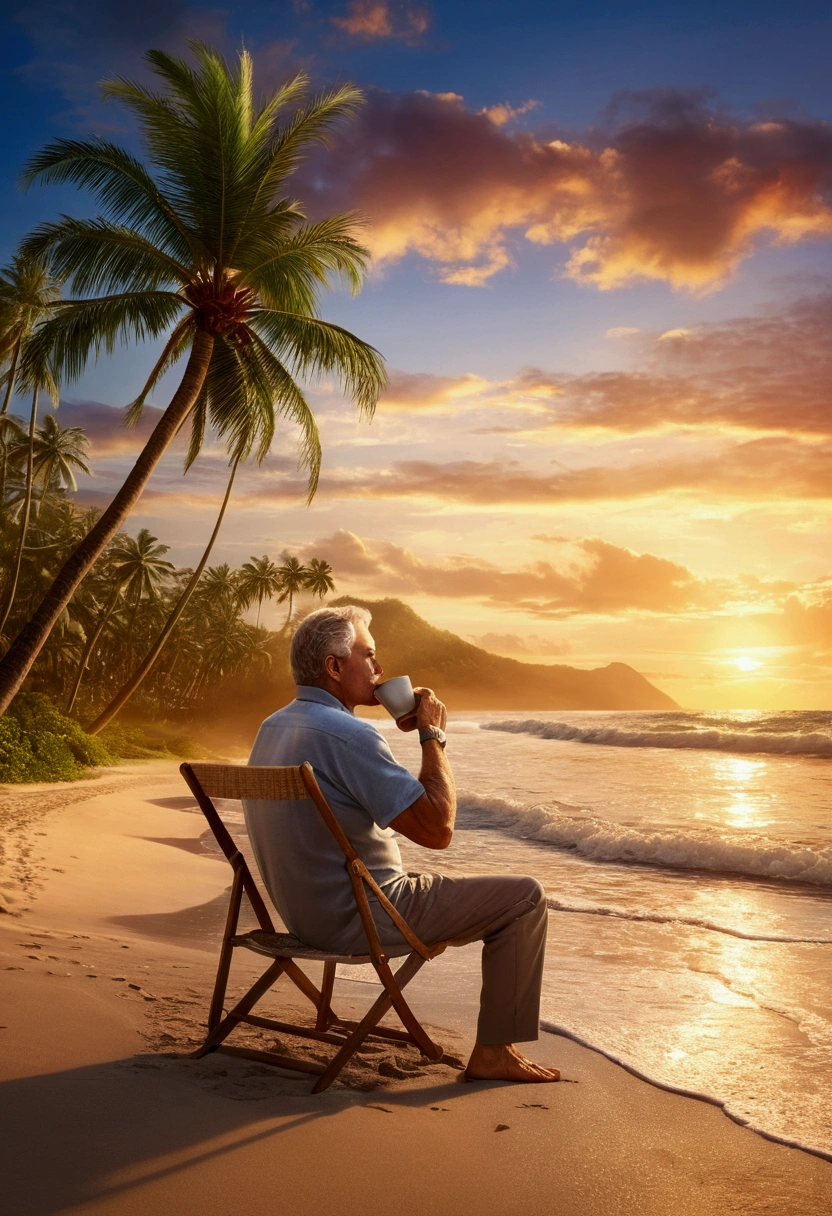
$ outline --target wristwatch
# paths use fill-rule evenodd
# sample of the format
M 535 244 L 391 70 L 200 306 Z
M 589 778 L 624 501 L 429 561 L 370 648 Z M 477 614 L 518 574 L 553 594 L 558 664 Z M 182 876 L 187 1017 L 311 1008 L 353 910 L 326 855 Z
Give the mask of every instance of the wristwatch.
M 419 728 L 419 740 L 421 745 L 430 740 L 436 740 L 439 744 L 441 748 L 445 749 L 447 740 L 445 732 L 441 728 L 434 726 L 425 726 Z

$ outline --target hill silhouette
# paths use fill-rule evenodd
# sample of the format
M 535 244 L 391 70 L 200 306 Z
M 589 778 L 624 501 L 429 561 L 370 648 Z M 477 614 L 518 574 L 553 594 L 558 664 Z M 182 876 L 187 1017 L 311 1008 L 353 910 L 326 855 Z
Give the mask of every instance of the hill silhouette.
M 434 627 L 398 598 L 374 601 L 342 596 L 331 605 L 357 604 L 371 611 L 373 636 L 387 678 L 409 673 L 415 685 L 431 686 L 451 710 L 647 710 L 679 708 L 675 702 L 627 664 L 615 662 L 594 670 L 583 670 L 564 665 L 536 665 L 492 654 L 451 632 Z M 267 715 L 294 698 L 294 688 L 288 664 L 289 639 L 273 635 L 273 665 L 256 684 L 230 685 L 211 716 L 216 726 L 222 724 L 236 736 L 248 738 Z
M 373 619 L 371 628 L 387 678 L 408 673 L 415 684 L 432 687 L 451 709 L 569 710 L 628 710 L 677 709 L 679 705 L 631 667 L 616 661 L 602 668 L 583 670 L 564 665 L 537 665 L 493 654 L 449 631 L 432 626 L 398 598 L 373 601 L 344 597 L 331 602 L 333 606 L 352 603 L 370 610 Z

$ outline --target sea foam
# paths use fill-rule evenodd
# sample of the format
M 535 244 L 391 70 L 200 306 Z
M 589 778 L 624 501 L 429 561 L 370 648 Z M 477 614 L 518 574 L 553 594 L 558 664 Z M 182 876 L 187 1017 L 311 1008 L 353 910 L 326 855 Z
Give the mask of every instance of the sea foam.
M 735 753 L 759 753 L 832 757 L 832 735 L 821 731 L 782 733 L 749 730 L 743 731 L 726 729 L 630 730 L 605 725 L 582 726 L 531 718 L 481 723 L 481 729 L 531 735 L 539 738 L 607 746 L 676 749 L 711 750 Z
M 824 888 L 832 887 L 832 846 L 810 847 L 799 842 L 776 840 L 760 835 L 734 835 L 725 831 L 691 828 L 640 828 L 619 824 L 559 803 L 527 805 L 494 796 L 464 794 L 459 797 L 459 808 L 469 825 L 504 829 L 519 837 L 544 842 L 595 862 L 639 864 L 663 868 L 735 873 L 757 878 L 805 883 Z

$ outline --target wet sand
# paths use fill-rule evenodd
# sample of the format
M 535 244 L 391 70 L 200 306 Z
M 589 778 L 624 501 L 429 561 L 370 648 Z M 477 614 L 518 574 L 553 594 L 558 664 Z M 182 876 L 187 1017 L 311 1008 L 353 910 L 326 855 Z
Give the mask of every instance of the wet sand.
M 153 762 L 104 773 L 100 780 L 57 786 L 0 788 L 0 824 L 5 842 L 0 871 L 0 1174 L 6 1216 L 42 1216 L 61 1212 L 201 1216 L 290 1211 L 296 1216 L 351 1216 L 371 1210 L 417 1216 L 437 1210 L 504 1216 L 538 1211 L 557 1216 L 685 1216 L 768 1213 L 826 1216 L 832 1211 L 832 1163 L 771 1143 L 732 1123 L 715 1107 L 656 1090 L 597 1054 L 559 1036 L 543 1035 L 528 1054 L 559 1066 L 568 1082 L 550 1086 L 465 1085 L 451 1065 L 426 1066 L 412 1049 L 369 1050 L 323 1095 L 312 1097 L 309 1078 L 296 1079 L 255 1063 L 216 1055 L 197 1061 L 186 1058 L 202 1037 L 231 872 L 205 841 L 205 827 L 172 763 Z M 478 995 L 478 947 L 450 952 L 423 969 L 408 990 L 411 1003 L 449 1054 L 464 1058 L 470 1046 Z M 338 979 L 335 1009 L 351 1012 L 367 1007 L 377 993 L 372 983 Z M 264 1003 L 264 1011 L 308 1013 L 312 1008 L 287 983 Z M 235 965 L 231 993 L 241 991 L 262 967 L 254 956 Z M 557 942 L 551 943 L 548 966 L 558 966 Z

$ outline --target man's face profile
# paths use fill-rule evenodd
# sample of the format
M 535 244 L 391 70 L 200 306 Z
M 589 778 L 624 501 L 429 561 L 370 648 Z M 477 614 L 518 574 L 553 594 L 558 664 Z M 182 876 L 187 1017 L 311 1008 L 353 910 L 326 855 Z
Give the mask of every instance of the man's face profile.
M 374 694 L 375 684 L 383 673 L 383 669 L 376 659 L 375 643 L 367 627 L 361 623 L 354 624 L 355 636 L 350 654 L 346 659 L 327 655 L 326 668 L 329 678 L 337 683 L 339 695 L 344 704 L 351 708 L 356 705 L 377 705 Z

